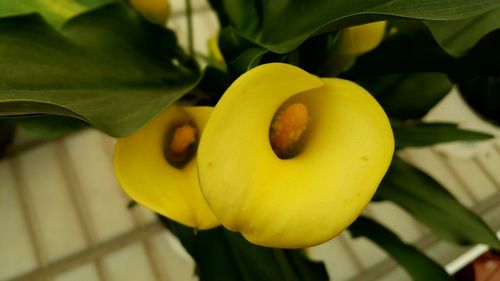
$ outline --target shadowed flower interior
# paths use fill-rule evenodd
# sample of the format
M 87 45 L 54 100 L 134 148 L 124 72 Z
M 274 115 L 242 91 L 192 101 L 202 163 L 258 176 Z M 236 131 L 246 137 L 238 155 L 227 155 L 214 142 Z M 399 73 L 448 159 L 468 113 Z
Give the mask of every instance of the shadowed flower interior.
M 196 158 L 196 147 L 198 142 L 199 134 L 203 129 L 206 121 L 210 115 L 212 108 L 208 107 L 185 107 L 171 106 L 149 124 L 131 136 L 118 140 L 115 148 L 114 163 L 116 177 L 122 187 L 132 199 L 156 212 L 185 225 L 198 229 L 207 229 L 219 225 L 218 221 L 204 200 L 199 187 Z

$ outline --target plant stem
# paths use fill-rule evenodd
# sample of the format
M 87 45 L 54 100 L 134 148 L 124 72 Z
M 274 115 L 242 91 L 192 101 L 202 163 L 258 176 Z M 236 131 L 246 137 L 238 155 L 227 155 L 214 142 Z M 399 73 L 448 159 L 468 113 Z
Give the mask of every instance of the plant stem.
M 186 5 L 187 28 L 188 38 L 188 51 L 191 58 L 193 58 L 195 54 L 194 55 L 193 38 L 193 28 L 192 13 L 192 9 L 191 0 L 187 0 L 185 1 Z

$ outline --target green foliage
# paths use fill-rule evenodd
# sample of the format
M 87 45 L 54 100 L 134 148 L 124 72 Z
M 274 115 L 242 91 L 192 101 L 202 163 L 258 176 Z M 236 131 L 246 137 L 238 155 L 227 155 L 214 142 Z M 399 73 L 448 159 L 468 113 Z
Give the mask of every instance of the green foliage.
M 368 0 L 355 2 L 346 0 L 331 1 L 327 0 L 304 1 L 298 0 L 253 1 L 241 0 L 210 0 L 212 6 L 217 10 L 222 23 L 227 23 L 234 27 L 239 33 L 263 47 L 273 52 L 283 54 L 293 50 L 314 34 L 335 30 L 348 26 L 374 21 L 397 17 L 430 20 L 458 20 L 484 13 L 500 5 L 497 0 L 463 0 L 459 1 L 447 0 L 436 1 L 432 0 L 422 0 L 418 1 L 406 0 Z
M 38 12 L 52 25 L 59 28 L 67 19 L 88 10 L 93 9 L 108 3 L 118 1 L 116 0 L 66 0 L 62 1 L 44 0 L 2 0 L 0 3 L 0 17 L 10 16 Z
M 393 130 L 397 148 L 412 147 L 426 146 L 438 143 L 454 141 L 472 141 L 489 139 L 494 136 L 484 133 L 457 128 L 457 124 L 447 123 L 414 123 L 392 122 L 391 125 Z
M 441 266 L 418 250 L 413 246 L 405 243 L 395 234 L 385 227 L 375 221 L 365 217 L 361 216 L 349 227 L 349 231 L 353 237 L 358 237 L 363 236 L 371 240 L 390 255 L 394 260 L 400 264 L 415 281 L 442 280 L 454 280 Z
M 2 156 L 7 148 L 12 142 L 14 138 L 16 130 L 16 128 L 15 123 L 14 123 L 10 120 L 4 120 L 0 119 L 0 157 Z
M 31 136 L 37 139 L 42 140 L 51 140 L 59 138 L 71 133 L 77 130 L 88 127 L 86 123 L 78 119 L 62 116 L 32 116 L 22 117 L 16 118 L 17 124 L 27 131 Z
M 434 37 L 441 46 L 449 53 L 455 56 L 461 56 L 465 54 L 467 50 L 473 47 L 479 40 L 492 31 L 500 29 L 500 8 L 498 8 L 476 16 L 460 20 L 439 22 L 426 22 L 426 24 L 430 29 Z
M 428 227 L 435 233 L 443 238 L 455 243 L 468 245 L 472 244 L 481 243 L 488 245 L 496 249 L 500 249 L 500 242 L 493 231 L 476 215 L 465 207 L 450 194 L 442 185 L 426 174 L 408 164 L 399 158 L 395 157 L 388 172 L 384 178 L 376 194 L 376 198 L 392 201 L 405 209 L 417 219 Z
M 367 89 L 378 101 L 390 117 L 401 119 L 414 119 L 421 118 L 447 94 L 448 94 L 452 87 L 451 83 L 446 75 L 442 73 L 424 72 L 426 73 L 415 73 L 393 74 L 377 76 L 373 76 L 363 80 L 357 81 L 360 85 Z
M 63 26 L 60 33 L 54 30 L 35 15 L 20 16 L 0 19 L 0 82 L 0 116 L 6 116 L 30 114 L 48 114 L 63 115 L 81 119 L 113 136 L 121 136 L 128 135 L 148 122 L 166 107 L 180 98 L 196 85 L 200 76 L 199 71 L 177 46 L 175 36 L 171 31 L 150 24 L 123 5 L 113 4 L 72 19 Z
M 319 281 L 328 280 L 328 276 L 322 263 L 309 261 L 301 250 L 285 250 L 268 248 L 254 245 L 245 240 L 240 234 L 229 231 L 221 227 L 209 230 L 196 232 L 191 228 L 179 224 L 160 216 L 162 221 L 180 240 L 183 245 L 195 260 L 197 264 L 197 273 L 202 281 L 236 280 L 252 281 L 256 280 L 269 281 L 281 280 L 286 281 Z
M 500 77 L 482 76 L 477 76 L 467 80 L 461 81 L 459 85 L 460 93 L 472 108 L 482 116 L 500 126 Z

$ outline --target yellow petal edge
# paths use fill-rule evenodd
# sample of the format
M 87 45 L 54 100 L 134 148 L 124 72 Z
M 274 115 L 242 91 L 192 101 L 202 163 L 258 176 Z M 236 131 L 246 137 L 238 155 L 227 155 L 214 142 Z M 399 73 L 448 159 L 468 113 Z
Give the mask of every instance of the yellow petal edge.
M 115 175 L 121 186 L 132 199 L 156 212 L 185 225 L 199 229 L 209 229 L 220 224 L 206 203 L 200 190 L 198 180 L 196 156 L 180 169 L 173 167 L 166 161 L 163 153 L 167 131 L 174 124 L 191 121 L 197 126 L 198 130 L 202 131 L 212 111 L 212 107 L 189 107 L 183 108 L 176 106 L 171 106 L 150 123 L 132 135 L 118 140 L 115 146 L 114 161 Z
M 381 107 L 367 91 L 353 82 L 334 78 L 318 78 L 294 66 L 280 63 L 273 63 L 259 66 L 242 75 L 230 86 L 216 106 L 206 126 L 200 141 L 198 153 L 198 167 L 201 188 L 207 202 L 222 224 L 228 229 L 239 232 L 250 241 L 259 245 L 283 248 L 300 248 L 319 244 L 336 236 L 357 218 L 369 202 L 390 164 L 394 150 L 394 139 L 388 119 Z M 284 103 L 302 102 L 309 108 L 310 114 L 309 134 L 302 152 L 293 158 L 284 160 L 277 157 L 271 147 L 269 140 L 269 129 L 274 113 Z

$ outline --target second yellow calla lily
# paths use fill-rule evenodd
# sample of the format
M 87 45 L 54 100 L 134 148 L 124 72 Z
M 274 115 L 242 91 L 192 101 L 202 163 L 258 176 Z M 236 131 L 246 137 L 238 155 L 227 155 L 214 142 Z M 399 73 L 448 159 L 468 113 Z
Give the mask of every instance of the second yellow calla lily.
M 196 155 L 196 149 L 197 139 L 202 131 L 212 111 L 211 107 L 185 107 L 171 106 L 149 124 L 132 135 L 118 140 L 115 147 L 114 160 L 115 175 L 121 186 L 132 199 L 156 212 L 185 225 L 198 229 L 209 229 L 220 224 L 204 200 L 198 182 Z M 183 157 L 182 152 L 186 153 Z
M 283 248 L 300 248 L 315 245 L 331 239 L 351 224 L 360 214 L 369 202 L 390 164 L 394 150 L 394 140 L 388 119 L 381 107 L 368 92 L 353 82 L 334 78 L 319 78 L 291 65 L 279 63 L 258 66 L 239 77 L 227 90 L 216 106 L 206 126 L 199 145 L 198 156 L 199 180 L 205 199 L 222 224 L 228 229 L 239 232 L 250 241 L 259 245 Z
M 337 42 L 337 48 L 336 53 L 344 55 L 359 56 L 372 50 L 378 46 L 383 40 L 387 23 L 386 21 L 379 21 L 350 27 L 342 30 L 339 32 Z
M 170 15 L 170 4 L 169 0 L 130 0 L 131 4 L 138 10 L 139 10 L 144 17 L 149 21 L 153 23 L 161 25 L 165 24 L 167 20 Z

